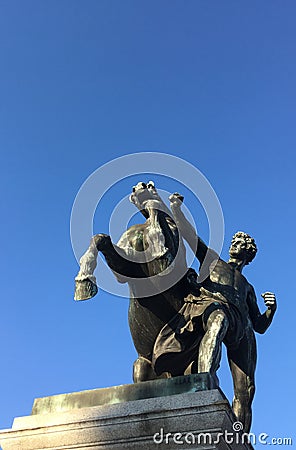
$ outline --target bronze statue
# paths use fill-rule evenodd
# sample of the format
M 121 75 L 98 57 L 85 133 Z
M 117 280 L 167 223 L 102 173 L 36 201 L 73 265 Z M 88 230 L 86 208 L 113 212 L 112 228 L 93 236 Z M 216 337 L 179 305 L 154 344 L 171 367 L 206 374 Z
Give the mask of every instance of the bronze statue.
M 267 291 L 263 296 L 267 309 L 262 315 L 258 307 L 254 290 L 242 274 L 243 267 L 251 262 L 257 250 L 254 240 L 247 233 L 238 232 L 233 238 L 230 249 L 230 258 L 227 264 L 197 236 L 194 229 L 186 219 L 181 209 L 183 197 L 174 193 L 170 198 L 170 211 L 159 196 L 152 181 L 147 184 L 140 182 L 133 189 L 130 199 L 142 213 L 146 220 L 143 224 L 132 226 L 124 233 L 116 246 L 108 235 L 100 234 L 94 236 L 87 251 L 80 260 L 80 270 L 76 279 L 75 300 L 83 300 L 93 297 L 97 292 L 96 281 L 93 275 L 99 250 L 120 283 L 128 282 L 130 290 L 129 325 L 138 357 L 133 366 L 133 382 L 192 373 L 210 372 L 215 378 L 220 362 L 222 341 L 226 346 L 234 387 L 233 411 L 248 432 L 251 422 L 251 406 L 255 390 L 254 377 L 256 362 L 256 344 L 254 332 L 264 333 L 271 323 L 276 307 L 275 295 Z M 187 268 L 183 238 L 188 242 L 199 261 L 203 281 L 198 283 L 196 271 Z
M 184 371 L 189 367 L 192 372 L 209 372 L 215 375 L 220 363 L 222 341 L 226 345 L 228 359 L 233 379 L 234 391 L 233 410 L 236 416 L 244 425 L 246 431 L 250 431 L 251 419 L 251 406 L 255 390 L 254 376 L 256 363 L 256 344 L 254 331 L 263 334 L 271 324 L 276 308 L 275 294 L 268 292 L 262 294 L 267 309 L 262 315 L 258 307 L 254 290 L 242 274 L 243 267 L 251 262 L 255 256 L 257 251 L 255 240 L 245 233 L 239 232 L 233 236 L 229 252 L 230 258 L 227 264 L 212 252 L 212 264 L 207 278 L 198 286 L 193 276 L 191 292 L 185 299 L 184 305 L 179 312 L 161 331 L 155 343 L 153 362 L 156 373 L 167 372 L 174 374 Z M 196 256 L 202 266 L 208 248 L 204 242 L 199 238 L 181 210 L 182 196 L 175 194 L 170 197 L 174 220 L 181 234 L 193 249 L 198 239 Z

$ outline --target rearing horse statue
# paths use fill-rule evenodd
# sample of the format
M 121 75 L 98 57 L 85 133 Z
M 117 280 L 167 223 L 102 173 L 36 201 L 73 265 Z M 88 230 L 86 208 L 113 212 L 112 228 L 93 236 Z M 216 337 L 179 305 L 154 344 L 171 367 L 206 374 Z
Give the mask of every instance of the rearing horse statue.
M 89 248 L 80 260 L 80 270 L 76 278 L 75 300 L 85 300 L 94 296 L 97 292 L 96 280 L 93 274 L 97 263 L 98 252 L 102 253 L 108 265 L 120 283 L 128 282 L 130 291 L 130 299 L 128 319 L 133 342 L 138 353 L 138 357 L 133 366 L 133 378 L 134 382 L 144 381 L 157 378 L 151 364 L 153 348 L 156 338 L 163 326 L 169 322 L 178 312 L 183 304 L 183 300 L 189 291 L 189 284 L 187 278 L 186 254 L 184 244 L 169 210 L 157 192 L 153 182 L 146 183 L 140 182 L 134 187 L 129 199 L 141 212 L 146 220 L 143 224 L 138 224 L 130 227 L 121 237 L 117 245 L 112 243 L 110 236 L 103 234 L 98 234 L 92 237 Z M 162 378 L 170 375 L 163 373 Z

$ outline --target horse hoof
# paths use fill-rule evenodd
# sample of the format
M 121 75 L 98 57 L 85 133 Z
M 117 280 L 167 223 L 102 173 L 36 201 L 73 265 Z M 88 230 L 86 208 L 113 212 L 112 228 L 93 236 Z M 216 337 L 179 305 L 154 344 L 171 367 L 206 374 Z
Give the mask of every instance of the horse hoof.
M 78 301 L 87 300 L 93 297 L 97 294 L 98 290 L 98 289 L 97 285 L 90 280 L 89 279 L 85 279 L 83 280 L 75 280 L 75 289 L 74 300 Z

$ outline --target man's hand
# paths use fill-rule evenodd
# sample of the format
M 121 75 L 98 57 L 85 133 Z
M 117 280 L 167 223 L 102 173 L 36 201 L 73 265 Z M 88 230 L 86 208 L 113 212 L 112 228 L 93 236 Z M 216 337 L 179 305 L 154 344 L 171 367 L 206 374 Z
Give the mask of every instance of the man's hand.
M 169 196 L 170 204 L 171 207 L 180 207 L 183 202 L 184 198 L 185 197 L 178 193 L 175 193 Z
M 268 292 L 266 292 L 260 295 L 263 297 L 266 306 L 269 310 L 274 311 L 276 310 L 277 306 L 276 298 L 274 293 Z

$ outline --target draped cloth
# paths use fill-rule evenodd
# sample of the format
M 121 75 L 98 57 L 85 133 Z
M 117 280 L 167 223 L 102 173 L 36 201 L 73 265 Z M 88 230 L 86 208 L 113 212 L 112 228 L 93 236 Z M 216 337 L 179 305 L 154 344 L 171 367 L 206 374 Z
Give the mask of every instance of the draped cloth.
M 244 334 L 243 319 L 240 312 L 236 306 L 228 302 L 222 295 L 210 296 L 205 293 L 197 297 L 191 294 L 184 299 L 184 304 L 178 313 L 161 330 L 154 344 L 152 363 L 156 374 L 159 375 L 164 372 L 168 372 L 175 376 L 184 374 L 187 367 L 192 363 L 197 361 L 199 345 L 202 338 L 205 333 L 207 319 L 212 312 L 218 309 L 224 311 L 229 321 L 229 326 L 224 341 L 227 346 L 233 348 L 237 347 Z

